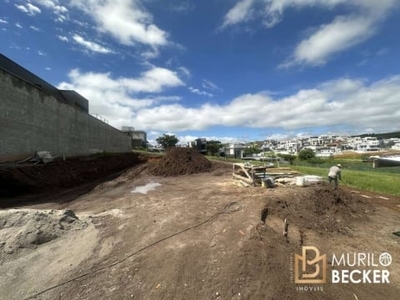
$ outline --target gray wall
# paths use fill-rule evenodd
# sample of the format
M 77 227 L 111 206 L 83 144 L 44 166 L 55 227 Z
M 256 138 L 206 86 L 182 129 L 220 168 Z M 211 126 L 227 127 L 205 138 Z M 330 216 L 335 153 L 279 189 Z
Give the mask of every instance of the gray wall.
M 113 127 L 80 110 L 59 101 L 45 92 L 30 84 L 0 69 L 0 161 L 31 156 L 35 151 L 42 150 L 51 151 L 55 154 L 69 156 L 90 154 L 96 149 L 109 152 L 129 152 L 131 148 L 131 138 Z

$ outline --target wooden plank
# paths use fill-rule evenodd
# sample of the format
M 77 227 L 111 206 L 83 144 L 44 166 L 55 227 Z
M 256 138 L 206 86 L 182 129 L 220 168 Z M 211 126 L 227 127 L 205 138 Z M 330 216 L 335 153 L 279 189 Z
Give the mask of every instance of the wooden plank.
M 237 166 L 241 169 L 239 170 L 246 174 L 247 178 L 253 182 L 253 180 L 252 176 L 250 176 L 249 172 L 246 170 L 242 164 L 235 164 L 234 166 L 236 165 Z M 234 167 L 233 175 L 234 173 L 235 175 L 236 170 Z
M 249 187 L 250 185 L 248 183 L 241 180 L 240 183 L 245 187 Z
M 241 167 L 242 171 L 244 171 L 244 172 L 247 176 L 247 177 L 253 181 L 252 175 L 251 177 L 249 173 L 244 167 Z
M 240 179 L 251 184 L 254 184 L 253 180 L 250 179 L 243 176 L 237 174 L 233 174 L 233 178 L 234 177 L 238 179 Z

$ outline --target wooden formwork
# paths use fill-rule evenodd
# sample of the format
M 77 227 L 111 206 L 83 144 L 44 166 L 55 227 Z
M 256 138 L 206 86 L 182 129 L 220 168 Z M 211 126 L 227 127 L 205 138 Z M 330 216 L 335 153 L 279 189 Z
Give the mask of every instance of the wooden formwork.
M 265 176 L 267 167 L 265 166 L 255 166 L 242 163 L 234 163 L 233 166 L 233 170 L 232 174 L 235 179 L 239 179 L 244 181 L 254 186 L 260 184 L 261 184 L 261 179 L 266 177 Z

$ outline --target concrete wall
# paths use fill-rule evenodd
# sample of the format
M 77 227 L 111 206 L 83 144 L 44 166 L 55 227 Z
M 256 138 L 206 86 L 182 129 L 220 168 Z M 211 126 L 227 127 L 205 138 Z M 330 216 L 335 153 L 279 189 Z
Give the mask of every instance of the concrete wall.
M 68 156 L 83 155 L 91 153 L 96 149 L 108 152 L 127 152 L 131 150 L 131 138 L 113 127 L 80 110 L 59 101 L 49 94 L 1 69 L 0 70 L 0 161 L 16 158 L 31 156 L 35 151 L 42 150 L 51 151 L 56 155 L 64 155 Z

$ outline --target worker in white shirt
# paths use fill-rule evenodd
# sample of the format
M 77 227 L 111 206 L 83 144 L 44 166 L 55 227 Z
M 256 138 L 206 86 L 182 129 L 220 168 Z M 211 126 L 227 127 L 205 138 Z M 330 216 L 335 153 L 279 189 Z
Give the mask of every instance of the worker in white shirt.
M 338 179 L 341 180 L 341 168 L 342 168 L 341 164 L 337 164 L 336 166 L 332 166 L 329 171 L 328 176 L 328 180 L 330 185 L 333 180 L 335 183 L 335 187 L 338 187 Z

